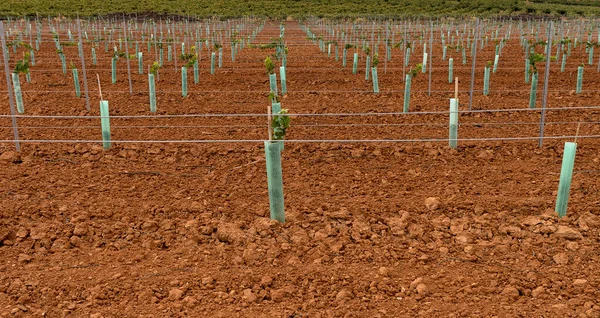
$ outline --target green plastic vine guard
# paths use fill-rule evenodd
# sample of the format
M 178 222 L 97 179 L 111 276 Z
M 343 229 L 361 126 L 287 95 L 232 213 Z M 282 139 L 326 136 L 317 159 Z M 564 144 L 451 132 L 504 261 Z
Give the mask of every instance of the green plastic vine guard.
M 449 126 L 449 146 L 453 149 L 457 149 L 458 129 L 458 99 L 452 98 L 450 100 L 450 111 L 449 115 L 450 119 Z
M 282 66 L 279 68 L 280 72 L 281 92 L 282 90 L 281 94 L 283 95 L 287 94 L 287 88 L 286 81 L 287 83 L 286 76 L 286 68 L 283 66 Z
M 111 80 L 112 78 L 112 84 L 115 84 L 117 80 L 116 67 L 117 60 L 116 57 L 113 57 L 112 60 L 112 75 Z
M 447 48 L 446 46 L 443 46 L 443 55 L 442 59 L 445 61 L 446 60 Z
M 282 170 L 281 160 L 280 141 L 264 141 L 265 149 L 269 199 L 270 205 L 270 218 L 281 222 L 285 222 L 284 201 Z
M 499 56 L 497 53 L 495 56 L 493 67 L 493 73 L 496 73 L 498 65 L 499 60 Z
M 335 61 L 338 61 L 339 59 L 339 48 L 337 44 L 335 46 Z
M 328 43 L 327 51 L 327 55 L 329 59 L 331 56 L 331 43 Z
M 573 142 L 566 142 L 564 148 L 562 164 L 559 184 L 555 209 L 555 210 L 561 218 L 566 215 L 571 184 L 577 144 Z
M 153 113 L 157 112 L 156 111 L 156 98 L 155 81 L 154 74 L 150 73 L 148 74 L 149 88 L 150 110 Z
M 353 64 L 353 68 L 352 72 L 353 74 L 357 74 L 358 58 L 358 53 L 354 53 Z
M 378 68 L 375 67 L 371 68 L 373 85 L 373 90 L 375 94 L 377 94 L 379 93 L 378 76 L 377 69 Z
M 181 53 L 182 55 L 185 54 L 185 43 L 181 43 Z
M 194 83 L 197 84 L 199 83 L 199 69 L 198 60 L 196 59 L 193 66 L 194 79 Z
M 159 51 L 159 64 L 161 65 L 165 64 L 163 63 L 164 61 L 164 49 L 161 47 Z
M 101 128 L 102 132 L 103 146 L 104 149 L 107 149 L 111 147 L 111 138 L 110 125 L 109 110 L 109 106 L 108 101 L 101 100 L 100 103 Z
M 448 62 L 449 62 L 448 66 L 449 68 L 448 77 L 448 81 L 449 83 L 453 83 L 453 58 L 449 58 Z
M 92 59 L 92 63 L 93 65 L 97 65 L 96 52 L 95 48 L 92 48 L 91 51 Z
M 64 55 L 64 54 L 60 53 L 62 54 L 59 54 L 60 59 L 61 61 L 63 74 L 66 74 L 67 72 L 66 59 Z
M 588 62 L 589 65 L 593 65 L 594 48 L 592 45 L 589 49 L 589 53 Z
M 366 57 L 365 72 L 365 80 L 367 81 L 369 80 L 370 60 L 370 56 L 368 56 Z
M 391 46 L 386 46 L 387 56 L 387 61 L 391 61 L 392 57 L 392 53 Z
M 342 65 L 344 67 L 346 67 L 347 53 L 347 49 L 344 48 L 343 50 Z
M 21 87 L 19 78 L 18 74 L 14 73 L 10 74 L 12 75 L 13 88 L 16 101 L 17 109 L 18 113 L 23 114 L 24 112 L 24 107 L 23 103 Z
M 170 45 L 168 45 L 167 60 L 169 62 L 173 61 L 172 60 L 172 46 Z
M 143 74 L 143 54 L 142 52 L 138 52 L 138 72 L 139 74 Z
M 406 74 L 405 87 L 404 95 L 404 99 L 403 112 L 406 113 L 409 111 L 410 95 L 410 90 L 412 77 L 410 74 Z
M 221 68 L 222 68 L 222 60 L 223 62 L 222 56 L 223 48 L 221 48 L 223 47 L 219 48 L 218 53 L 218 67 Z
M 278 95 L 277 82 L 276 74 L 269 74 L 270 90 L 270 91 L 274 93 L 275 97 L 276 96 Z
M 464 47 L 462 47 L 462 64 L 465 65 L 467 64 L 466 51 Z
M 563 54 L 562 56 L 561 69 L 561 73 L 565 71 L 566 63 L 567 54 Z
M 538 73 L 536 72 L 532 74 L 531 83 L 530 95 L 529 106 L 530 109 L 534 109 L 536 106 L 537 93 L 538 79 Z
M 488 96 L 489 94 L 490 74 L 490 67 L 488 66 L 487 65 L 484 69 L 484 81 L 483 94 L 484 96 Z
M 216 74 L 215 73 L 215 62 L 216 54 L 217 53 L 213 52 L 211 54 L 211 67 L 210 65 L 211 69 L 210 70 L 212 75 Z
M 182 95 L 185 99 L 187 97 L 188 93 L 188 88 L 187 73 L 187 69 L 186 67 L 182 67 L 181 70 L 182 76 L 181 74 L 182 82 Z
M 578 69 L 577 75 L 577 79 L 576 94 L 581 94 L 582 90 L 582 84 L 584 68 L 583 66 L 579 66 Z
M 287 54 L 284 53 L 282 59 L 282 66 L 286 68 L 287 68 Z
M 276 102 L 272 101 L 272 114 L 277 114 L 281 112 L 281 104 L 280 102 Z
M 75 89 L 76 95 L 79 99 L 81 97 L 80 84 L 79 82 L 78 71 L 76 68 L 73 68 L 72 71 L 74 82 Z
M 527 59 L 525 61 L 525 83 L 527 84 L 529 83 L 530 73 L 530 61 L 531 60 Z
M 423 54 L 423 61 L 421 71 L 423 73 L 425 73 L 427 69 L 427 62 L 428 54 L 429 53 L 425 52 Z
M 404 63 L 406 67 L 407 66 L 409 65 L 410 58 L 410 54 L 411 52 L 410 48 L 407 48 L 406 50 Z
M 36 62 L 35 64 L 35 54 L 33 50 L 30 50 L 30 54 L 31 64 L 33 66 L 35 66 Z

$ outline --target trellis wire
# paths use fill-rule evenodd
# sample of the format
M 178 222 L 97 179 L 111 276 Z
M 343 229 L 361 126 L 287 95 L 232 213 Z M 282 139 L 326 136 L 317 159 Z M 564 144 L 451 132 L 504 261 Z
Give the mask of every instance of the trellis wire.
M 449 138 L 431 138 L 429 139 L 338 139 L 300 139 L 296 140 L 292 139 L 286 139 L 285 143 L 404 143 L 427 142 L 448 142 Z M 205 140 L 111 140 L 112 143 L 172 143 L 176 144 L 187 143 L 263 143 L 269 140 L 261 139 L 218 139 L 210 140 Z M 464 142 L 485 141 L 525 141 L 529 140 L 534 141 L 539 139 L 538 135 L 529 137 L 504 137 L 482 138 L 458 138 L 453 140 Z M 26 140 L 19 140 L 23 143 L 102 143 L 102 140 L 49 140 L 45 139 L 33 140 Z M 563 136 L 544 136 L 545 139 L 561 140 L 564 139 L 573 139 L 576 137 L 579 139 L 595 139 L 600 138 L 600 135 L 565 135 Z M 0 140 L 0 143 L 15 143 L 17 140 Z
M 269 115 L 262 113 L 226 113 L 220 114 L 216 113 L 208 114 L 183 114 L 161 115 L 114 115 L 110 116 L 111 119 L 126 118 L 175 118 L 198 117 L 264 117 Z M 309 113 L 287 114 L 287 116 L 294 117 L 303 117 L 346 116 L 369 116 L 414 115 L 445 115 L 451 113 L 448 111 L 429 111 L 425 112 L 410 112 L 406 113 L 402 112 L 365 113 L 321 113 L 311 114 Z M 91 115 L 87 116 L 65 115 L 0 115 L 0 118 L 16 117 L 17 118 L 40 118 L 63 119 L 87 119 L 102 118 L 102 116 L 97 116 Z M 503 109 L 481 110 L 465 110 L 459 111 L 459 114 L 494 113 L 499 112 L 537 112 L 542 110 L 540 109 L 520 108 L 522 109 Z M 545 110 L 566 110 L 587 109 L 600 110 L 600 106 L 576 106 L 574 107 L 548 108 Z

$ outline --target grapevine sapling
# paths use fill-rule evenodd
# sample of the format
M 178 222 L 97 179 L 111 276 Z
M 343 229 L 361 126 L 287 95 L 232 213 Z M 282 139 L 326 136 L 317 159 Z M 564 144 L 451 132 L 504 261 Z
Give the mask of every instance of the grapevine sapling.
M 417 64 L 414 68 L 409 71 L 409 73 L 413 79 L 414 78 L 417 77 L 417 76 L 422 70 L 423 65 L 421 64 Z
M 290 125 L 290 117 L 285 115 L 288 113 L 288 109 L 282 109 L 278 114 L 274 115 L 271 122 L 271 126 L 273 130 L 273 138 L 276 140 L 283 140 L 286 134 L 286 130 Z
M 268 56 L 267 56 L 264 61 L 264 64 L 267 71 L 267 74 L 274 74 L 274 71 L 275 65 L 271 58 Z
M 158 71 L 162 66 L 156 61 L 151 65 L 150 69 L 150 73 L 154 75 L 156 77 L 158 75 Z

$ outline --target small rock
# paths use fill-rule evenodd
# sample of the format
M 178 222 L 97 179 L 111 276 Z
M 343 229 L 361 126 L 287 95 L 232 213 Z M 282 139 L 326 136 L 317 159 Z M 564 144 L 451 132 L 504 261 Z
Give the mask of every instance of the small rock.
M 574 286 L 582 286 L 587 284 L 588 280 L 584 279 L 575 279 L 573 283 Z
M 271 300 L 277 302 L 281 301 L 284 297 L 286 293 L 287 292 L 283 289 L 279 289 L 275 290 L 271 290 L 270 295 Z
M 482 205 L 478 204 L 476 205 L 475 205 L 474 209 L 474 213 L 477 215 L 483 215 L 481 214 L 485 213 L 485 209 Z
M 32 259 L 32 257 L 26 254 L 22 253 L 23 254 L 19 254 L 18 258 L 18 262 L 23 263 L 27 263 L 31 261 Z
M 142 224 L 141 228 L 143 231 L 151 233 L 156 231 L 159 227 L 157 223 L 153 221 L 147 221 Z
M 415 288 L 418 294 L 420 295 L 424 295 L 428 293 L 428 289 L 426 285 L 422 283 L 419 283 Z
M 471 239 L 468 233 L 462 233 L 458 235 L 457 235 L 455 239 L 457 243 L 462 244 L 467 244 L 471 242 Z
M 557 230 L 554 234 L 555 236 L 569 240 L 577 240 L 582 239 L 582 235 L 578 230 L 565 226 L 559 225 Z
M 22 239 L 26 238 L 29 233 L 25 228 L 22 228 L 18 230 L 16 234 L 16 237 Z
M 499 232 L 500 232 L 513 237 L 516 238 L 522 238 L 523 236 L 523 234 L 521 228 L 517 226 L 509 226 L 501 225 L 499 228 Z
M 204 277 L 201 279 L 201 283 L 204 285 L 212 284 L 214 281 L 215 280 L 211 277 Z
M 569 260 L 569 258 L 567 254 L 565 253 L 559 253 L 553 256 L 553 260 L 559 265 L 564 265 L 568 264 Z
M 519 297 L 520 293 L 518 289 L 516 287 L 508 285 L 502 290 L 501 294 L 509 298 L 510 299 L 515 300 Z
M 568 242 L 566 246 L 568 250 L 575 251 L 579 249 L 579 244 L 576 242 Z
M 85 223 L 80 223 L 76 225 L 73 231 L 73 235 L 81 237 L 82 236 L 86 235 L 88 231 L 88 225 Z
M 424 228 L 420 224 L 414 223 L 409 225 L 408 230 L 410 237 L 415 238 L 419 238 L 423 236 L 425 232 Z
M 341 291 L 336 294 L 336 299 L 337 301 L 341 301 L 344 300 L 350 296 L 350 292 L 347 290 L 346 289 L 342 289 Z
M 270 276 L 266 275 L 261 278 L 260 286 L 261 285 L 263 287 L 267 287 L 271 285 L 273 281 L 273 278 Z
M 318 231 L 314 234 L 314 239 L 319 241 L 324 239 L 328 237 L 329 236 L 327 232 L 323 229 L 322 229 Z
M 410 287 L 411 289 L 415 289 L 419 284 L 423 282 L 423 278 L 421 277 L 419 277 L 417 278 L 410 283 Z
M 257 296 L 253 293 L 251 289 L 245 289 L 243 292 L 242 296 L 242 300 L 247 302 L 252 303 L 256 301 L 257 300 Z
M 528 216 L 530 217 L 526 217 L 521 223 L 522 225 L 527 226 L 535 226 L 535 225 L 543 223 L 543 221 L 540 217 L 536 216 Z
M 380 275 L 385 276 L 389 276 L 390 274 L 390 269 L 386 267 L 380 267 L 378 271 Z
M 387 223 L 390 228 L 392 234 L 395 235 L 403 235 L 408 225 L 409 216 L 410 216 L 409 212 L 405 211 L 400 211 L 397 213 L 401 216 L 397 217 L 393 217 L 388 220 L 387 219 Z
M 539 298 L 541 296 L 545 293 L 545 288 L 542 286 L 540 286 L 536 288 L 531 292 L 532 297 L 537 298 Z
M 0 242 L 1 242 L 10 238 L 14 236 L 14 232 L 12 232 L 6 228 L 1 228 L 0 231 Z
M 69 241 L 71 245 L 75 247 L 79 247 L 81 246 L 83 241 L 82 240 L 80 237 L 73 235 L 70 239 Z
M 6 151 L 0 155 L 0 161 L 5 162 L 15 163 L 19 163 L 21 162 L 21 158 L 18 152 L 12 151 Z
M 183 298 L 182 302 L 186 304 L 186 305 L 190 307 L 196 304 L 197 302 L 196 298 L 195 298 L 191 296 L 185 296 L 187 297 Z
M 92 313 L 94 314 L 90 314 L 90 318 L 104 318 L 104 316 L 102 314 L 98 313 Z
M 184 292 L 180 289 L 175 288 L 177 289 L 172 289 L 169 293 L 169 299 L 173 301 L 175 301 L 180 300 L 183 296 Z
M 233 244 L 239 244 L 244 241 L 244 237 L 245 233 L 238 227 L 233 224 L 227 223 L 220 223 L 217 228 L 216 236 L 219 241 L 228 243 Z
M 439 198 L 435 197 L 430 197 L 425 200 L 425 205 L 428 210 L 433 211 L 438 209 L 440 205 L 440 201 Z

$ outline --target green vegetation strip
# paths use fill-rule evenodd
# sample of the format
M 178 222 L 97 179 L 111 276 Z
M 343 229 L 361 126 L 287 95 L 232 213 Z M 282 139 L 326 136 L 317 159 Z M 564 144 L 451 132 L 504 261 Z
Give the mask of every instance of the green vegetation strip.
M 311 0 L 306 1 L 288 0 L 275 1 L 269 0 L 246 1 L 224 0 L 168 0 L 164 1 L 154 0 L 141 1 L 127 0 L 59 0 L 6 0 L 0 2 L 0 16 L 45 16 L 49 15 L 92 16 L 119 13 L 129 14 L 138 13 L 189 15 L 200 17 L 214 17 L 231 18 L 243 16 L 268 17 L 284 19 L 290 17 L 297 19 L 310 15 L 329 18 L 343 18 L 383 16 L 388 17 L 402 17 L 406 16 L 423 17 L 440 16 L 449 17 L 470 16 L 474 15 L 487 17 L 492 16 L 519 16 L 517 15 L 588 17 L 600 15 L 600 8 L 596 0 L 553 0 L 549 1 L 535 0 L 484 0 L 476 1 L 438 0 L 420 1 L 416 0 L 400 1 L 354 0 L 333 0 L 329 1 Z

